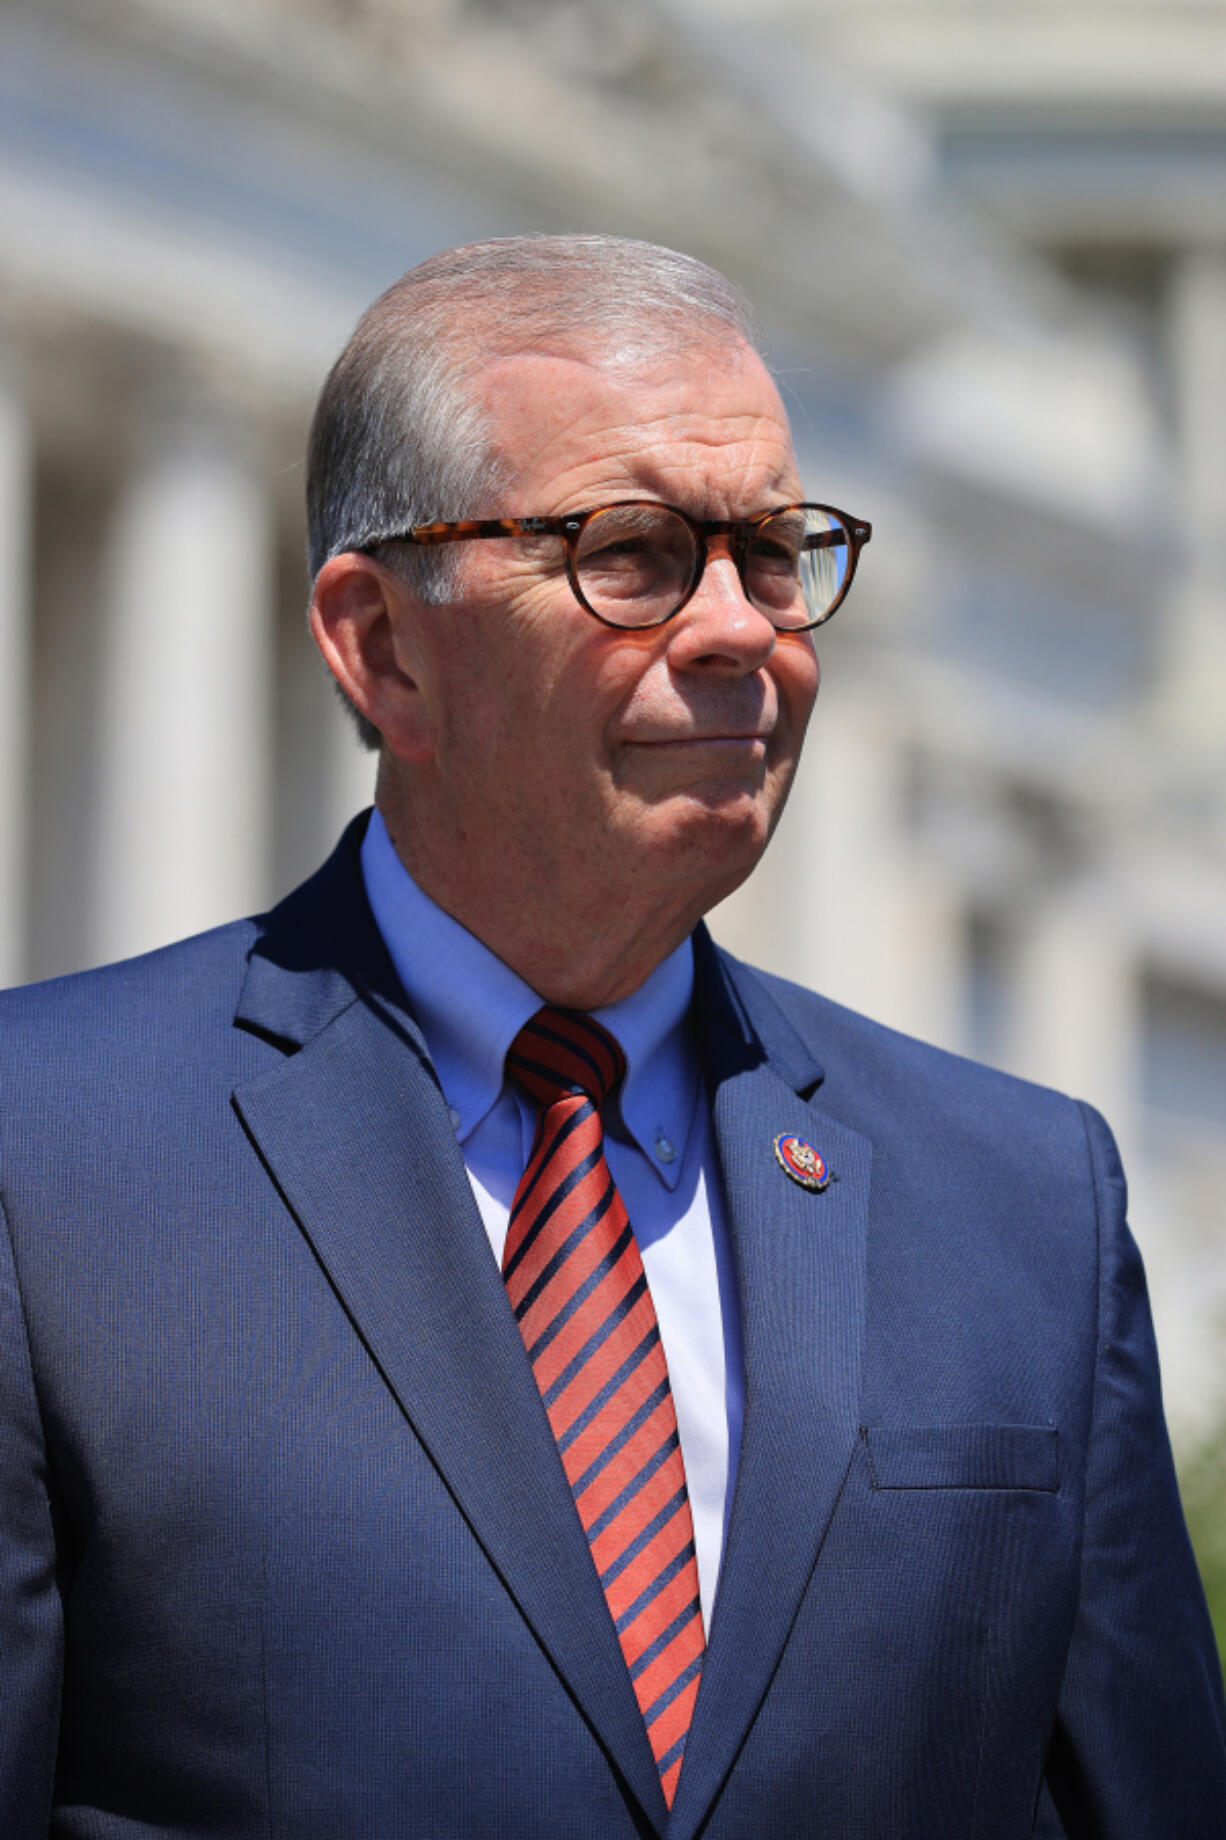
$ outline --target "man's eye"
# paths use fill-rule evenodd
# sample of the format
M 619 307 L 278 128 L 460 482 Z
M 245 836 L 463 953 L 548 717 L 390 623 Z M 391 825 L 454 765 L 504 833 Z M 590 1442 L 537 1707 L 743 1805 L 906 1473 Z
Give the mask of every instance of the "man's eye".
M 763 568 L 773 572 L 785 572 L 795 575 L 799 566 L 799 552 L 791 546 L 767 541 L 754 544 L 750 552 L 750 563 L 755 568 Z
M 605 561 L 615 566 L 620 561 L 628 559 L 637 559 L 654 554 L 653 547 L 645 538 L 628 536 L 611 543 L 605 544 L 585 559 L 585 565 L 599 565 Z

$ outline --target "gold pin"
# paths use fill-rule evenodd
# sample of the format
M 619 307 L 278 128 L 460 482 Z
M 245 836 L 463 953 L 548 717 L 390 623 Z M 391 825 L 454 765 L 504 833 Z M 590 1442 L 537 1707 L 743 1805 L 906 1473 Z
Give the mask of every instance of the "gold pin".
M 820 1192 L 828 1186 L 832 1178 L 825 1160 L 812 1144 L 795 1133 L 783 1133 L 774 1138 L 774 1150 L 777 1161 L 786 1174 L 799 1185 L 811 1191 Z

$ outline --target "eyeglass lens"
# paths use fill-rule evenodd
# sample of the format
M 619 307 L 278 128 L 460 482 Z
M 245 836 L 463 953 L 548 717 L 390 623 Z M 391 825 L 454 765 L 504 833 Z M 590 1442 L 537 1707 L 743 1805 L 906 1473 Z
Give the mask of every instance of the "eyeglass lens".
M 693 588 L 698 559 L 698 538 L 685 520 L 667 507 L 645 504 L 609 507 L 594 514 L 585 523 L 575 545 L 573 567 L 580 592 L 592 611 L 610 624 L 626 627 L 650 626 L 671 617 Z M 846 577 L 852 549 L 847 532 L 839 521 L 818 507 L 786 507 L 754 528 L 744 550 L 743 577 L 747 597 L 780 631 L 807 627 L 824 619 L 838 598 Z

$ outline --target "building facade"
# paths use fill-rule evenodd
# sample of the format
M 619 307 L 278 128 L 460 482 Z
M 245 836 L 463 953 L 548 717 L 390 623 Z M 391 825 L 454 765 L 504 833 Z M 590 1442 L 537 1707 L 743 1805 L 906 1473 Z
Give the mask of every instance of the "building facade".
M 1175 1430 L 1191 1441 L 1212 1411 L 1226 1316 L 1226 325 L 1226 15 L 1210 5 L 1030 7 L 773 0 L 637 0 L 612 15 L 591 3 L 455 0 L 112 0 L 6 0 L 0 21 L 0 973 L 14 982 L 141 950 L 266 903 L 310 869 L 371 792 L 373 773 L 328 689 L 303 630 L 302 449 L 314 391 L 362 306 L 403 269 L 445 243 L 528 229 L 598 228 L 670 242 L 717 262 L 754 297 L 794 421 L 806 490 L 875 523 L 853 599 L 822 639 L 824 688 L 796 793 L 761 871 L 712 921 L 731 947 L 905 1029 L 1090 1098 L 1117 1126 L 1133 1179 L 1135 1223 L 1151 1270 Z

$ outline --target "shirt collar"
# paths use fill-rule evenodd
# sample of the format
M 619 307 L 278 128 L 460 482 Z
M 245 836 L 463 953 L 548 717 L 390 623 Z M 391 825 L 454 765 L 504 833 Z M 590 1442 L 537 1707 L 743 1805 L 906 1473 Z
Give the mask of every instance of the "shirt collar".
M 379 811 L 373 811 L 361 850 L 363 877 L 371 911 L 422 1031 L 462 1143 L 478 1127 L 503 1093 L 505 1055 L 519 1030 L 541 1005 L 541 997 L 474 935 L 430 899 L 407 872 L 394 849 Z M 621 1123 L 668 1188 L 676 1187 L 701 1085 L 698 1052 L 688 1023 L 694 976 L 692 940 L 686 939 L 629 997 L 592 1013 L 620 1043 L 628 1068 L 620 1099 Z

